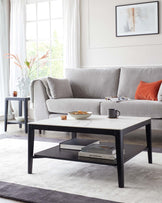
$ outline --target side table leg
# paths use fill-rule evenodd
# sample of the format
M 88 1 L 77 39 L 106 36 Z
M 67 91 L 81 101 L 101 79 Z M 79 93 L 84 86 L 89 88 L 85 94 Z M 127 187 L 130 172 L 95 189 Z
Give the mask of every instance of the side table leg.
M 124 165 L 123 150 L 123 134 L 121 131 L 120 134 L 116 135 L 115 136 L 116 152 L 117 160 L 117 164 L 118 180 L 118 184 L 120 188 L 124 188 Z
M 27 133 L 27 129 L 28 119 L 28 101 L 26 98 L 24 101 L 24 115 L 25 129 L 25 133 Z
M 19 101 L 19 116 L 22 116 L 22 101 L 23 100 Z M 22 128 L 22 124 L 19 124 L 19 128 Z
M 148 162 L 151 163 L 152 163 L 152 145 L 151 130 L 151 124 L 147 124 L 149 125 L 146 125 L 146 138 L 147 144 L 148 158 Z
M 31 174 L 32 174 L 33 159 L 33 155 L 34 145 L 34 129 L 32 129 L 29 125 L 28 134 L 28 173 Z
M 4 126 L 4 130 L 7 131 L 7 127 L 8 115 L 8 101 L 9 100 L 5 99 L 5 117 Z

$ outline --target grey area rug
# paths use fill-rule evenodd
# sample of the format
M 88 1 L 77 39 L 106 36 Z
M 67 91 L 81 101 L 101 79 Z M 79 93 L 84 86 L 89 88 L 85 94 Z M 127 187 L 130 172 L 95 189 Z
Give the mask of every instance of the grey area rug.
M 81 195 L 77 195 L 61 192 L 50 190 L 42 189 L 40 188 L 30 187 L 18 184 L 4 182 L 0 181 L 0 197 L 26 202 L 31 203 L 117 203 L 117 202 L 95 198 L 87 197 Z
M 117 172 L 116 167 L 103 165 L 99 165 L 87 163 L 75 162 L 52 159 L 34 159 L 33 168 L 33 174 L 27 174 L 27 140 L 6 138 L 4 139 L 0 139 L 0 181 L 12 184 L 17 184 L 23 186 L 38 188 L 42 188 L 46 190 L 58 191 L 62 193 L 65 193 L 88 197 L 115 202 L 134 203 L 153 203 L 151 202 L 161 203 L 162 173 L 162 153 L 156 152 L 153 153 L 153 164 L 148 164 L 147 156 L 147 152 L 142 152 L 128 162 L 124 165 L 125 173 L 125 188 L 118 188 L 117 179 Z M 35 152 L 52 147 L 58 144 L 50 142 L 45 142 L 35 141 Z M 30 196 L 34 198 L 33 192 Z

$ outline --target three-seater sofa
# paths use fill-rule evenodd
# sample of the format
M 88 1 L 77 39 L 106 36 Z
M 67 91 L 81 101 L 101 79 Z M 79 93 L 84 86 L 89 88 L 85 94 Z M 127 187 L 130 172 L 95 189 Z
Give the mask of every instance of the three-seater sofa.
M 46 119 L 55 116 L 59 114 L 64 114 L 76 110 L 90 111 L 94 114 L 103 115 L 107 115 L 107 109 L 112 108 L 118 109 L 123 116 L 139 116 L 143 117 L 148 116 L 152 118 L 152 125 L 154 129 L 162 129 L 162 101 L 160 101 L 162 96 L 160 90 L 158 94 L 158 101 L 144 100 L 136 100 L 135 95 L 137 87 L 140 81 L 151 82 L 158 81 L 162 79 L 162 67 L 124 67 L 120 68 L 112 67 L 113 68 L 81 69 L 67 69 L 65 72 L 65 79 L 54 79 L 54 83 L 48 81 L 49 78 L 39 79 L 32 82 L 32 91 L 34 107 L 34 116 L 35 120 Z M 122 96 L 130 98 L 126 101 L 117 102 L 109 101 L 105 100 L 105 97 L 124 97 Z M 51 91 L 53 91 L 53 95 L 52 96 Z

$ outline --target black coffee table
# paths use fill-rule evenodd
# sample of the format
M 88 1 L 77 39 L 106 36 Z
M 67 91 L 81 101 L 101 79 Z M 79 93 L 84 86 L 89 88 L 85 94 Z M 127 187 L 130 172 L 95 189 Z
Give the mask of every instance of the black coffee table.
M 116 157 L 117 157 L 115 161 L 111 160 L 109 163 L 105 163 L 105 165 L 113 165 L 117 166 L 118 178 L 118 184 L 120 188 L 124 188 L 124 163 L 132 158 L 139 153 L 145 149 L 148 151 L 148 162 L 152 164 L 152 153 L 151 130 L 151 118 L 147 117 L 122 117 L 122 116 L 117 119 L 110 119 L 105 116 L 94 115 L 89 118 L 85 120 L 76 120 L 68 116 L 67 120 L 61 120 L 60 117 L 43 120 L 35 122 L 29 123 L 28 138 L 28 173 L 31 174 L 32 170 L 33 158 L 50 158 L 66 160 L 73 161 L 82 161 L 78 159 L 78 151 L 72 150 L 61 149 L 57 146 L 51 148 L 34 154 L 34 131 L 37 130 L 64 131 L 62 132 L 72 132 L 72 138 L 76 137 L 77 133 L 86 133 L 97 134 L 110 135 L 115 137 Z M 124 145 L 124 135 L 139 128 L 143 127 L 145 125 L 146 135 L 146 146 L 136 145 Z M 94 161 L 86 161 L 92 163 L 101 164 Z M 123 149 L 125 149 L 125 154 L 123 153 Z

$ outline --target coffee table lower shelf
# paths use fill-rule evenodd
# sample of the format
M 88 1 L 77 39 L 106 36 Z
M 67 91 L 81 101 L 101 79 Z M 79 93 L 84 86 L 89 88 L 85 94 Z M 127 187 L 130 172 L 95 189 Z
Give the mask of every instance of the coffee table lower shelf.
M 78 157 L 78 152 L 77 150 L 65 149 L 60 149 L 60 147 L 58 146 L 56 146 L 51 148 L 35 153 L 33 157 L 34 158 L 49 158 L 65 160 L 72 161 L 86 162 L 91 163 L 106 165 L 117 165 L 116 160 L 106 160 L 101 162 L 100 160 L 96 161 L 96 159 L 90 158 L 92 159 L 84 160 L 80 160 Z M 147 148 L 141 145 L 124 145 L 125 150 L 124 159 L 124 163 L 126 162 L 141 152 Z M 109 145 L 112 146 L 112 144 Z

